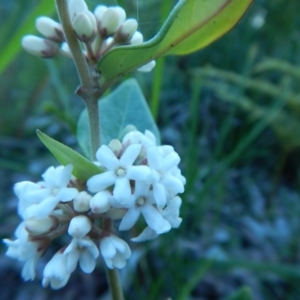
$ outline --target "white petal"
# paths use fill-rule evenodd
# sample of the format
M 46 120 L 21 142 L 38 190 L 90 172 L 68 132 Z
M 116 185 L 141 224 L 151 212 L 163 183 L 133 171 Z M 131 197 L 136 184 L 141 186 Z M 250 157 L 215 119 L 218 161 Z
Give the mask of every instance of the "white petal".
M 143 242 L 147 240 L 151 240 L 156 238 L 158 235 L 154 230 L 147 226 L 140 235 L 136 237 L 131 239 L 131 241 L 136 242 Z
M 173 176 L 168 173 L 161 178 L 161 182 L 166 188 L 171 190 L 173 192 L 177 194 L 178 193 L 183 193 L 184 189 L 184 187 L 181 181 L 177 178 Z
M 160 152 L 157 146 L 152 146 L 148 148 L 147 149 L 147 158 L 149 167 L 153 169 L 159 169 L 161 164 L 163 160 L 162 154 Z
M 58 193 L 57 196 L 57 197 L 60 201 L 65 202 L 72 200 L 78 195 L 78 190 L 75 188 L 61 188 Z
M 149 72 L 155 67 L 156 63 L 153 59 L 152 61 L 151 61 L 148 63 L 144 65 L 137 69 L 138 71 L 143 72 Z
M 60 174 L 59 179 L 59 183 L 58 187 L 62 188 L 67 186 L 70 180 L 72 174 L 73 166 L 70 164 L 69 164 L 63 168 Z
M 90 274 L 95 268 L 96 264 L 95 258 L 87 251 L 85 250 L 86 251 L 82 251 L 80 256 L 79 263 L 81 268 L 83 272 Z
M 147 177 L 150 172 L 150 168 L 147 166 L 141 165 L 139 166 L 132 166 L 128 168 L 127 172 L 126 177 L 133 180 L 146 180 Z
M 55 208 L 59 201 L 56 197 L 48 197 L 42 202 L 38 204 L 34 204 L 28 207 L 24 212 L 24 218 L 26 219 L 32 217 L 39 218 L 43 218 L 48 216 L 54 209 Z
M 134 196 L 137 198 L 141 196 L 146 196 L 148 193 L 150 188 L 150 184 L 146 183 L 148 182 L 142 181 L 136 181 L 135 186 Z
M 122 254 L 118 253 L 117 253 L 113 259 L 112 262 L 113 266 L 119 269 L 124 268 L 126 265 L 126 261 Z
M 98 150 L 96 154 L 96 157 L 99 162 L 106 168 L 110 171 L 114 171 L 120 164 L 119 160 L 118 159 L 109 147 L 105 145 L 102 145 Z
M 124 216 L 119 226 L 119 230 L 123 231 L 124 230 L 128 230 L 133 227 L 136 222 L 138 219 L 140 215 L 140 210 L 135 207 L 131 207 L 133 208 L 128 209 L 127 213 Z
M 132 165 L 138 156 L 141 150 L 141 145 L 139 144 L 131 144 L 133 145 L 129 145 L 124 152 L 120 160 L 121 165 L 123 165 L 127 168 Z
M 103 238 L 100 243 L 100 249 L 101 253 L 104 258 L 113 258 L 115 256 L 116 252 L 116 250 L 109 237 L 105 237 L 107 238 Z
M 130 198 L 131 193 L 131 189 L 129 180 L 126 178 L 118 178 L 115 182 L 115 186 L 113 191 L 113 195 L 118 202 L 122 204 L 127 202 L 126 201 Z
M 74 272 L 77 266 L 78 261 L 80 257 L 80 251 L 76 249 L 67 254 L 67 260 L 66 269 L 68 273 L 70 273 Z
M 171 152 L 165 156 L 161 165 L 161 170 L 163 170 L 165 172 L 169 171 L 171 169 L 179 164 L 180 160 L 180 159 L 179 155 L 175 152 Z
M 163 218 L 161 214 L 156 208 L 151 205 L 146 203 L 141 208 L 141 212 L 143 215 L 148 226 L 153 229 L 156 233 L 160 234 L 164 232 L 169 231 L 171 228 L 170 224 Z
M 99 192 L 114 184 L 116 179 L 114 172 L 109 171 L 99 174 L 98 174 L 90 178 L 87 182 L 87 186 L 89 191 L 93 193 Z
M 27 260 L 24 265 L 22 271 L 21 275 L 25 281 L 32 280 L 30 281 L 34 280 L 35 276 L 35 268 L 37 260 L 37 258 L 32 258 L 28 260 Z
M 159 183 L 155 183 L 154 185 L 153 183 L 153 192 L 156 203 L 158 208 L 163 208 L 166 204 L 166 193 L 165 189 L 163 185 Z

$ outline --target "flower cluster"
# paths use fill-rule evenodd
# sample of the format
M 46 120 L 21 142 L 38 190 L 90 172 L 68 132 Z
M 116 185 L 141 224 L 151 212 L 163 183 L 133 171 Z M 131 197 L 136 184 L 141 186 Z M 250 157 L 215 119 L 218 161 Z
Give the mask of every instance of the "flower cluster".
M 131 254 L 131 250 L 126 242 L 118 237 L 113 225 L 117 225 L 120 231 L 130 230 L 142 215 L 147 225 L 138 236 L 130 239 L 135 242 L 139 242 L 155 238 L 159 235 L 179 226 L 182 220 L 179 216 L 181 200 L 178 194 L 184 191 L 185 178 L 181 174 L 179 167 L 180 158 L 171 145 L 157 145 L 154 135 L 147 130 L 144 135 L 138 131 L 131 131 L 125 135 L 122 141 L 116 139 L 111 141 L 108 146 L 103 144 L 96 153 L 97 164 L 102 172 L 91 177 L 85 182 L 80 181 L 72 175 L 72 165 L 51 167 L 42 175 L 43 181 L 36 183 L 26 181 L 17 183 L 13 189 L 19 200 L 18 212 L 23 220 L 15 232 L 16 240 L 4 239 L 4 243 L 8 246 L 7 255 L 24 263 L 22 275 L 25 280 L 33 280 L 35 276 L 35 267 L 38 260 L 45 252 L 54 239 L 67 233 L 69 237 L 69 243 L 59 250 L 47 264 L 44 270 L 43 285 L 57 289 L 65 286 L 71 274 L 79 264 L 83 272 L 90 273 L 94 270 L 97 257 L 101 254 L 108 268 L 123 268 Z
M 100 59 L 112 48 L 122 45 L 137 45 L 143 43 L 143 35 L 137 30 L 138 24 L 136 20 L 132 18 L 126 19 L 126 14 L 123 8 L 118 6 L 112 7 L 107 7 L 103 5 L 97 6 L 92 14 L 84 0 L 69 0 L 68 4 L 70 17 L 74 32 L 77 38 L 82 45 L 83 52 L 90 64 L 97 65 Z M 63 28 L 61 24 L 48 17 L 43 16 L 36 19 L 36 29 L 46 38 L 42 38 L 32 35 L 27 35 L 22 40 L 22 45 L 25 50 L 31 54 L 45 58 L 50 58 L 61 55 L 72 59 L 72 54 L 68 45 L 65 40 L 64 35 Z M 139 71 L 148 72 L 152 70 L 155 65 L 155 61 L 152 61 L 138 69 Z

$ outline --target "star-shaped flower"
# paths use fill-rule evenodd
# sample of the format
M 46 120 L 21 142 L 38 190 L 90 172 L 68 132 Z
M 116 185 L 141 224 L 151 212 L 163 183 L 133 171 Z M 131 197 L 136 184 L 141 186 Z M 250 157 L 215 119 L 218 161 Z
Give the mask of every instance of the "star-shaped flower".
M 91 177 L 87 182 L 88 190 L 95 193 L 102 191 L 110 186 L 114 185 L 113 195 L 116 200 L 121 203 L 126 203 L 131 194 L 130 180 L 141 181 L 146 179 L 150 171 L 148 167 L 144 165 L 133 165 L 141 150 L 141 144 L 132 144 L 127 147 L 119 159 L 108 146 L 102 145 L 96 153 L 96 159 L 108 170 L 105 172 Z

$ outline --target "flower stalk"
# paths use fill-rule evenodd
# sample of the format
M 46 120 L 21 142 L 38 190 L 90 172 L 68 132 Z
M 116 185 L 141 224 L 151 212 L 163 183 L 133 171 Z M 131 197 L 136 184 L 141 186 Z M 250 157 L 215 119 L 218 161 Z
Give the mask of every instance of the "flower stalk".
M 57 10 L 61 24 L 62 25 L 66 41 L 69 46 L 80 80 L 80 85 L 76 92 L 84 101 L 87 107 L 90 129 L 91 156 L 91 160 L 95 158 L 95 154 L 101 143 L 100 136 L 100 115 L 98 107 L 98 100 L 104 91 L 100 89 L 100 86 L 98 78 L 93 78 L 90 66 L 89 66 L 86 58 L 83 53 L 78 40 L 74 32 L 69 12 L 67 0 L 55 0 Z

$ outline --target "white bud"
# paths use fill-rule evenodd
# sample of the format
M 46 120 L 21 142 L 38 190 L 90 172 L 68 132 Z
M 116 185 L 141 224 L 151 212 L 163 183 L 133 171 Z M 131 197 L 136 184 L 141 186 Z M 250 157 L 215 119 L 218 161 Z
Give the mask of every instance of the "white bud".
M 90 201 L 92 197 L 92 196 L 87 193 L 88 192 L 82 191 L 74 198 L 73 203 L 73 204 L 75 211 L 80 212 L 86 212 L 90 210 Z
M 42 17 L 37 18 L 35 24 L 38 31 L 46 37 L 56 42 L 62 42 L 64 39 L 63 29 L 60 23 L 57 22 L 48 17 L 46 17 L 42 16 Z
M 92 224 L 90 220 L 87 216 L 81 215 L 73 218 L 72 219 L 69 225 L 68 232 L 72 237 L 79 239 L 83 238 L 91 229 L 92 228 Z
M 116 156 L 118 156 L 122 150 L 122 146 L 121 142 L 117 139 L 115 139 L 111 140 L 111 141 L 108 146 L 109 146 L 109 148 L 113 151 Z
M 143 43 L 143 36 L 140 32 L 136 31 L 133 35 L 130 41 L 130 44 L 133 45 L 138 45 L 142 43 Z
M 102 191 L 100 192 L 99 192 L 93 196 L 90 202 L 90 207 L 92 211 L 93 212 L 98 214 L 107 212 L 110 208 L 111 207 L 110 203 L 109 198 L 110 197 L 112 196 L 110 192 L 106 191 Z
M 148 63 L 144 65 L 137 69 L 138 71 L 143 72 L 149 72 L 155 67 L 156 63 L 153 59 L 152 61 L 151 61 Z
M 28 35 L 22 38 L 22 45 L 25 50 L 31 54 L 45 58 L 50 58 L 55 56 L 59 54 L 59 49 L 57 45 L 51 41 L 44 39 L 32 35 Z
M 123 23 L 126 17 L 125 11 L 122 8 L 118 7 L 110 7 L 104 12 L 101 20 L 99 24 L 99 31 L 102 37 L 105 38 L 110 35 L 114 34 L 119 26 Z
M 107 9 L 107 7 L 103 5 L 99 5 L 95 8 L 94 12 L 94 16 L 95 14 L 96 19 L 98 22 L 101 21 L 102 18 L 104 13 Z
M 69 0 L 69 5 L 68 3 L 69 9 L 69 13 L 72 21 L 76 16 L 77 14 L 88 11 L 88 7 L 85 1 L 83 0 Z
M 136 20 L 134 19 L 127 19 L 124 23 L 120 25 L 115 35 L 114 34 L 114 39 L 119 43 L 125 43 L 130 41 L 137 29 L 138 24 Z
M 91 12 L 87 11 L 82 13 L 77 14 L 73 20 L 73 27 L 75 32 L 78 39 L 85 43 L 89 42 L 93 40 L 96 34 L 97 29 L 96 18 Z
M 111 236 L 103 238 L 100 242 L 100 250 L 103 257 L 108 268 L 112 269 L 116 268 L 120 269 L 126 266 L 126 261 L 131 255 L 131 251 L 127 243 L 123 240 L 117 237 L 118 236 L 111 235 Z
M 54 216 L 50 216 L 40 219 L 30 218 L 25 221 L 25 227 L 28 232 L 32 235 L 39 235 L 47 233 L 53 230 L 58 227 L 59 223 L 58 219 Z

